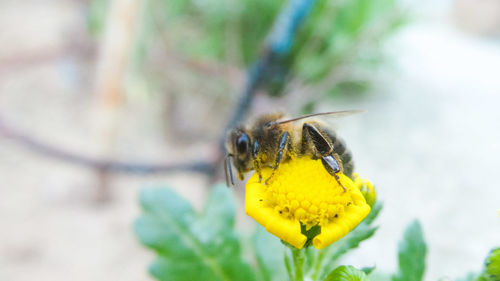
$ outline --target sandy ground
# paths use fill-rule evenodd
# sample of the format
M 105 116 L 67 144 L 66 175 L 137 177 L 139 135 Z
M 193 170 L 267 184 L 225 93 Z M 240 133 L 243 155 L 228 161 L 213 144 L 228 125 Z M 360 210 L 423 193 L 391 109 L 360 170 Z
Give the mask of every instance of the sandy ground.
M 364 108 L 366 114 L 344 119 L 338 127 L 354 152 L 359 173 L 375 182 L 385 207 L 379 221 L 381 227 L 375 238 L 366 243 L 345 262 L 360 266 L 376 264 L 381 271 L 393 271 L 396 265 L 396 245 L 406 224 L 415 218 L 421 219 L 429 246 L 427 281 L 445 276 L 456 278 L 471 270 L 478 270 L 485 255 L 491 247 L 500 245 L 500 187 L 495 179 L 500 172 L 497 160 L 500 155 L 499 130 L 500 112 L 497 107 L 500 101 L 500 43 L 461 34 L 444 23 L 438 21 L 427 24 L 417 24 L 403 31 L 391 45 L 397 55 L 392 69 L 378 75 L 380 83 L 366 100 L 345 100 L 335 104 L 333 108 Z M 115 176 L 109 180 L 111 200 L 106 203 L 96 203 L 98 177 L 93 172 L 35 155 L 6 139 L 0 139 L 0 280 L 151 280 L 145 270 L 153 256 L 135 240 L 131 226 L 139 211 L 136 201 L 138 190 L 145 185 L 168 184 L 199 207 L 206 193 L 206 179 L 199 175 L 185 174 L 149 177 Z M 93 65 L 76 68 L 77 63 L 60 58 L 43 62 L 28 68 L 0 68 L 0 112 L 19 126 L 62 146 L 92 154 L 96 148 L 92 141 L 92 117 L 85 84 L 88 80 L 67 82 L 63 76 L 69 71 L 90 71 Z M 82 24 L 82 15 L 74 2 L 2 1 L 0 7 L 0 61 L 26 53 L 63 46 L 70 26 Z M 184 145 L 177 142 L 165 147 L 164 136 L 157 129 L 161 114 L 159 106 L 149 100 L 136 102 L 127 109 L 126 124 L 120 132 L 123 139 L 117 141 L 115 152 L 119 157 L 129 159 L 137 158 L 159 160 L 208 155 L 207 143 Z M 240 195 L 238 224 L 243 232 L 248 228 L 249 220 L 242 215 Z

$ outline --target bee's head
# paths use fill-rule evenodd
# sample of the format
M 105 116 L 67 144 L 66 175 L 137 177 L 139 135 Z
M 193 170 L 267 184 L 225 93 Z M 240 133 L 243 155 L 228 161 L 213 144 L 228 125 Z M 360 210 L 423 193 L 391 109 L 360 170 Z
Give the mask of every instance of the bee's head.
M 250 136 L 244 129 L 240 128 L 236 128 L 230 132 L 229 136 L 226 143 L 226 147 L 228 154 L 233 160 L 234 167 L 237 168 L 238 176 L 242 181 L 243 177 L 244 179 L 243 174 L 253 169 L 252 155 L 251 150 L 251 140 Z

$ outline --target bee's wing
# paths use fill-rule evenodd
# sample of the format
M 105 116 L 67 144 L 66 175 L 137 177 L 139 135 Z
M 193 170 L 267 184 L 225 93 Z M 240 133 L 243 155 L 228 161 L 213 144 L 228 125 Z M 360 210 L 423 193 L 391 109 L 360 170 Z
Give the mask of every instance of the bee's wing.
M 327 116 L 333 118 L 338 118 L 354 114 L 364 112 L 361 110 L 343 110 L 345 111 L 340 111 L 326 112 L 311 114 L 291 119 L 276 122 L 279 124 L 283 124 L 285 123 L 294 122 L 303 119 L 320 116 Z

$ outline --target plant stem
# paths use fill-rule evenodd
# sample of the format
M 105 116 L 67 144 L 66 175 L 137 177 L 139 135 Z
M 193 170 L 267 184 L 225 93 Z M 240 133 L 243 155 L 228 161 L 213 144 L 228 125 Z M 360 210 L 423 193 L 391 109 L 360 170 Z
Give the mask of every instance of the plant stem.
M 294 280 L 297 281 L 303 281 L 304 279 L 303 268 L 304 266 L 305 254 L 304 250 L 300 250 L 292 247 L 290 247 L 292 254 L 295 272 Z
M 288 275 L 290 280 L 294 280 L 294 277 L 291 266 L 291 260 L 288 251 L 285 250 L 284 253 L 284 260 L 285 266 L 287 270 Z
M 324 250 L 320 250 L 314 262 L 314 272 L 311 279 L 316 280 L 320 272 L 322 263 L 327 251 L 323 249 Z

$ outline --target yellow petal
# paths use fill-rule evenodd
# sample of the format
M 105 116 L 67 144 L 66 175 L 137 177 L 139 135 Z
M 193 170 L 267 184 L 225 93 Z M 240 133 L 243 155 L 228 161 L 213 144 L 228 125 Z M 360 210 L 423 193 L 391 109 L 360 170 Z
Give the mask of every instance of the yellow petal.
M 278 212 L 277 212 L 271 207 L 266 204 L 265 197 L 265 185 L 255 182 L 249 181 L 246 187 L 246 199 L 245 210 L 246 214 L 255 219 L 260 224 L 265 227 L 267 231 L 297 248 L 301 249 L 304 245 L 307 239 L 307 237 L 301 233 L 301 228 L 299 220 L 291 220 L 283 219 Z
M 346 211 L 344 217 L 336 219 L 337 220 L 327 225 L 321 227 L 321 233 L 313 239 L 313 246 L 318 249 L 321 249 L 335 242 L 343 237 L 353 229 L 367 216 L 370 211 L 370 207 L 365 204 L 360 206 L 349 206 Z
M 301 224 L 308 229 L 316 225 L 321 226 L 321 233 L 313 239 L 313 245 L 317 248 L 322 248 L 327 246 L 344 236 L 362 221 L 371 210 L 360 190 L 361 185 L 365 182 L 357 178 L 355 182 L 343 174 L 338 174 L 341 187 L 335 178 L 327 172 L 320 160 L 313 160 L 307 156 L 300 158 L 293 158 L 281 165 L 267 186 L 264 181 L 260 183 L 257 173 L 251 177 L 246 186 L 246 213 L 262 225 L 271 233 L 299 249 L 305 244 L 307 237 L 301 233 Z M 264 180 L 271 175 L 273 169 L 265 168 L 261 171 Z

